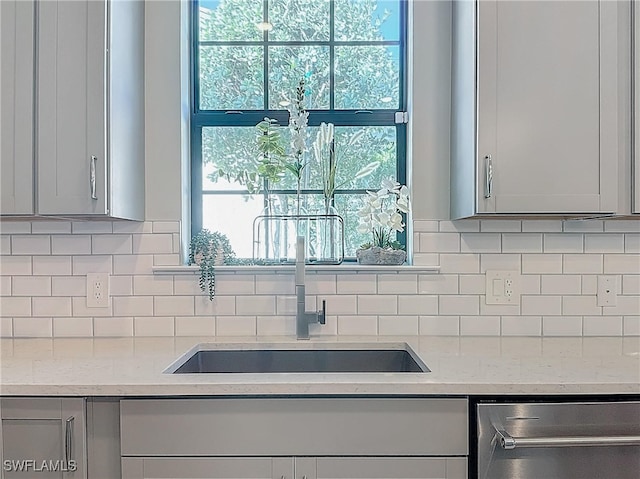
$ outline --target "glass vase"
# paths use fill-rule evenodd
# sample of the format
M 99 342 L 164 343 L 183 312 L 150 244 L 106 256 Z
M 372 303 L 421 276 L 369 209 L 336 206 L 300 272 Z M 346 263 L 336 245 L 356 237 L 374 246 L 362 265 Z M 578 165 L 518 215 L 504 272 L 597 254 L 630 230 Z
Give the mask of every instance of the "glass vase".
M 316 215 L 310 220 L 309 235 L 311 239 L 312 250 L 309 251 L 311 262 L 318 264 L 340 264 L 344 256 L 344 229 L 343 220 L 334 205 L 333 198 L 329 199 L 325 199 L 324 207 L 320 213 Z

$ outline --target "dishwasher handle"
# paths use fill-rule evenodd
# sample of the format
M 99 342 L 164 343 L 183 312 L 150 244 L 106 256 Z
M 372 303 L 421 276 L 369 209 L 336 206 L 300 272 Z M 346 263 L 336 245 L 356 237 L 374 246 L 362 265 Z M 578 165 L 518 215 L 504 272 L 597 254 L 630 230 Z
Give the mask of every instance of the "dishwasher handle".
M 518 438 L 513 437 L 503 429 L 496 428 L 496 438 L 501 447 L 506 450 L 510 450 L 520 448 L 569 447 L 600 446 L 640 446 L 640 436 L 634 435 L 610 436 L 570 436 L 548 437 Z

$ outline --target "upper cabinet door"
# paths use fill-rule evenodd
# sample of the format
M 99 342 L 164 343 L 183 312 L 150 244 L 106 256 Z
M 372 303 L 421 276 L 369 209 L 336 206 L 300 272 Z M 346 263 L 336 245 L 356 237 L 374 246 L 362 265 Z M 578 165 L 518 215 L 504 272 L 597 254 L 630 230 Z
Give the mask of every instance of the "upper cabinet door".
M 34 167 L 33 142 L 34 34 L 34 2 L 29 0 L 0 1 L 0 56 L 1 60 L 0 81 L 1 88 L 0 103 L 1 116 L 0 121 L 1 128 L 0 173 L 0 215 L 26 215 L 34 213 L 33 194 L 33 171 Z
M 102 0 L 83 1 L 67 0 L 38 2 L 37 59 L 37 86 L 36 153 L 38 160 L 37 183 L 38 187 L 37 210 L 42 215 L 107 214 L 106 153 L 106 68 L 107 62 L 106 41 L 106 3 Z
M 600 1 L 526 1 L 510 2 L 479 1 L 478 6 L 477 162 L 476 188 L 477 213 L 534 214 L 585 214 L 615 213 L 617 206 L 618 143 L 617 136 L 617 2 Z

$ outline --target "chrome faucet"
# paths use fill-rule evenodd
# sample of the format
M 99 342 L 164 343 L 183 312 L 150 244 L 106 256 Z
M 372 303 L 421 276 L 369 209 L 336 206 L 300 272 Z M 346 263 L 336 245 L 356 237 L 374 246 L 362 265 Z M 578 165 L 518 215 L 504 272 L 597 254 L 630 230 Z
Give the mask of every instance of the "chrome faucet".
M 326 301 L 322 300 L 322 309 L 315 312 L 306 312 L 305 262 L 305 241 L 303 236 L 298 236 L 296 244 L 295 288 L 297 305 L 296 320 L 296 335 L 298 340 L 303 339 L 309 339 L 309 324 L 313 323 L 326 324 Z

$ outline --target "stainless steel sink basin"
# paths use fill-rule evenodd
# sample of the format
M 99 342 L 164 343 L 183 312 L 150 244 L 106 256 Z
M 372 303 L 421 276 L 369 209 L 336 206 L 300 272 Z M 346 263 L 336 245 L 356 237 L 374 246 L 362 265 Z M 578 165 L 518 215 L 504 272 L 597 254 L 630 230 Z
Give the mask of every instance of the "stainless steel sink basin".
M 351 345 L 339 344 L 335 346 L 316 348 L 297 348 L 290 345 L 264 348 L 231 348 L 227 345 L 224 349 L 219 345 L 214 349 L 205 345 L 198 346 L 171 365 L 165 372 L 176 374 L 211 373 L 420 373 L 429 372 L 428 368 L 412 350 L 409 346 L 403 343 L 388 345 L 376 345 L 364 349 L 361 344 Z

